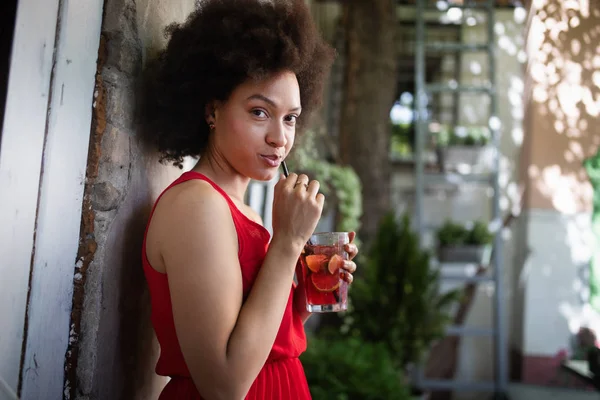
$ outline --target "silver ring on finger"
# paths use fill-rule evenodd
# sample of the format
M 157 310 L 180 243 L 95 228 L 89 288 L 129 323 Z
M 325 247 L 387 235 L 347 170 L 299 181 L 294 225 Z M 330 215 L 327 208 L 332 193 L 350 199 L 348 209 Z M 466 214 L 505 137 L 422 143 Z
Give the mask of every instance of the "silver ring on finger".
M 303 184 L 301 185 L 305 185 L 304 186 L 307 191 L 308 187 L 308 184 L 301 182 L 296 182 L 295 186 L 294 184 L 294 188 L 295 188 L 300 185 Z

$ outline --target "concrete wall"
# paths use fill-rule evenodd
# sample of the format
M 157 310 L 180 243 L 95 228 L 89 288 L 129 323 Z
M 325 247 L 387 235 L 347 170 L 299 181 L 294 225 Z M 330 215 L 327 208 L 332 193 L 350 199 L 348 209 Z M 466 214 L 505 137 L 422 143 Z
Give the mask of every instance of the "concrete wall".
M 143 232 L 152 205 L 158 194 L 182 172 L 176 168 L 159 164 L 157 156 L 140 142 L 134 118 L 135 84 L 140 74 L 145 57 L 164 45 L 163 27 L 171 22 L 183 20 L 194 8 L 194 0 L 106 0 L 96 85 L 94 114 L 87 173 L 78 268 L 79 276 L 74 291 L 72 334 L 67 361 L 67 384 L 69 397 L 80 399 L 155 399 L 166 381 L 153 374 L 158 348 L 149 318 L 149 299 L 140 259 Z
M 522 252 L 525 258 L 520 267 L 519 279 L 524 289 L 522 307 L 524 315 L 523 335 L 520 346 L 523 356 L 523 380 L 544 385 L 555 372 L 555 356 L 560 350 L 568 348 L 570 336 L 582 326 L 589 326 L 600 333 L 600 317 L 586 305 L 587 285 L 585 274 L 590 256 L 591 238 L 590 226 L 592 190 L 582 165 L 583 159 L 595 153 L 600 143 L 597 127 L 600 122 L 600 62 L 598 42 L 600 31 L 600 2 L 563 2 L 556 0 L 542 0 L 533 2 L 527 39 L 527 52 L 529 59 L 526 77 L 526 91 L 525 150 L 522 161 L 521 178 L 526 187 L 525 198 L 526 213 L 525 226 L 526 249 Z

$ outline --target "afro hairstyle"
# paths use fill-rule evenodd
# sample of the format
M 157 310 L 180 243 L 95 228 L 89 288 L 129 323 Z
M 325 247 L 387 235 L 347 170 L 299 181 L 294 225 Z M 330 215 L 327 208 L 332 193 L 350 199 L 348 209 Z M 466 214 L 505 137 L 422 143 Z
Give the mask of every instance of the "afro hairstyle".
M 181 167 L 184 156 L 200 157 L 207 147 L 210 131 L 205 114 L 206 107 L 214 101 L 226 101 L 236 87 L 249 80 L 262 80 L 279 71 L 291 71 L 297 76 L 303 112 L 297 123 L 300 131 L 313 111 L 320 106 L 324 85 L 336 52 L 322 39 L 304 0 L 202 0 L 195 11 L 183 23 L 170 25 L 166 30 L 168 44 L 146 67 L 143 79 L 141 102 L 141 120 L 144 136 L 159 150 L 162 163 L 170 162 Z

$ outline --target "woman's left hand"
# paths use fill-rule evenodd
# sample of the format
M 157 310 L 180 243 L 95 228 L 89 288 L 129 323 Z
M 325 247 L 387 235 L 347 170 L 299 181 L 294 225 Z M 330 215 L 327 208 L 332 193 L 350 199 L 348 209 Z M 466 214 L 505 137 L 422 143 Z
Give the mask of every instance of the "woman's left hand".
M 349 232 L 349 243 L 344 246 L 344 250 L 348 253 L 348 260 L 344 260 L 342 265 L 339 267 L 342 269 L 341 274 L 343 280 L 350 284 L 353 282 L 353 275 L 357 268 L 356 264 L 352 261 L 358 253 L 358 248 L 353 242 L 356 235 L 356 232 Z

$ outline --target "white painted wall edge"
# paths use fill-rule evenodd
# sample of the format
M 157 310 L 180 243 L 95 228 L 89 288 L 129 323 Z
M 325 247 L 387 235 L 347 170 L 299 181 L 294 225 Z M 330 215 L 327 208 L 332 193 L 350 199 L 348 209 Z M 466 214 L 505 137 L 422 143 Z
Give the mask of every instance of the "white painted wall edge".
M 591 255 L 591 212 L 583 212 L 566 214 L 550 209 L 527 209 L 523 214 L 527 226 L 526 251 L 524 264 L 516 281 L 523 291 L 522 354 L 553 357 L 562 349 L 569 347 L 569 340 L 580 326 L 588 326 L 597 331 L 600 331 L 600 315 L 587 305 L 586 294 L 587 282 L 585 275 Z
M 63 398 L 65 355 L 69 339 L 74 273 L 78 248 L 84 189 L 94 95 L 95 77 L 102 19 L 103 1 L 98 0 L 61 1 L 58 29 L 54 76 L 52 82 L 52 96 L 50 102 L 48 128 L 41 181 L 36 238 L 30 293 L 26 350 L 23 368 L 22 399 Z
M 58 0 L 19 0 L 18 5 L 11 57 L 6 106 L 0 151 L 0 239 L 0 376 L 13 391 L 17 389 L 22 347 L 29 278 L 30 274 L 40 177 L 54 48 Z
M 532 208 L 522 210 L 521 217 L 533 216 L 542 219 L 546 218 L 550 220 L 556 220 L 557 218 L 565 220 L 569 220 L 583 218 L 591 218 L 591 211 L 582 211 L 572 214 L 566 214 L 557 210 L 552 209 Z

